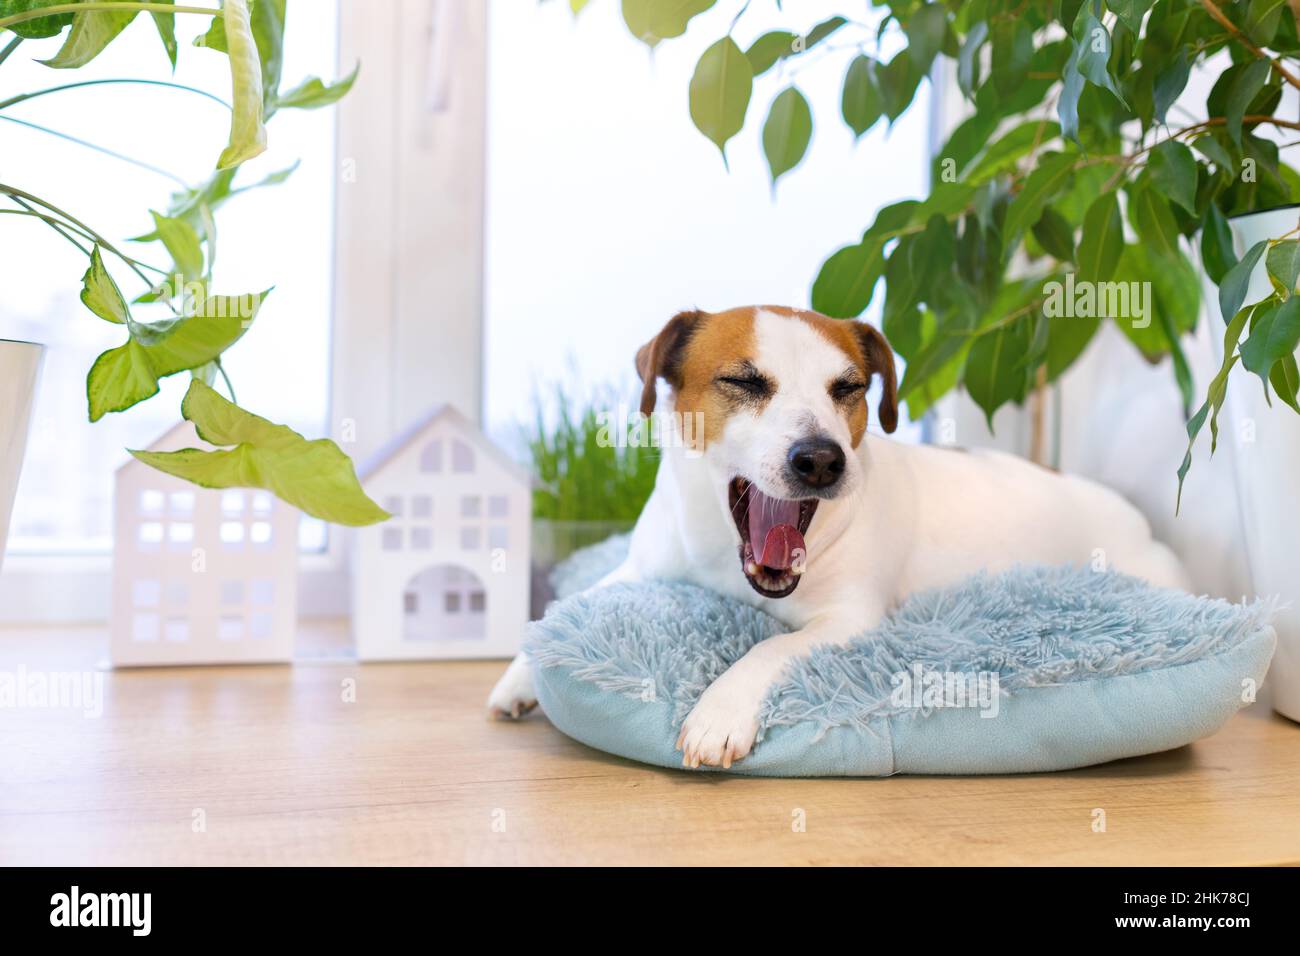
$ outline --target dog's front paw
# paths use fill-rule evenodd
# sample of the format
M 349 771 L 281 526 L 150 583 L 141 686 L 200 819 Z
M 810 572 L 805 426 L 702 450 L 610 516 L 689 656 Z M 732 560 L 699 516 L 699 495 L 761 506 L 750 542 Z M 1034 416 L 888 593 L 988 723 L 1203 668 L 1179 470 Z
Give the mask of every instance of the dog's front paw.
M 524 655 L 520 654 L 512 661 L 504 675 L 498 681 L 489 696 L 488 703 L 489 716 L 495 719 L 519 719 L 538 705 L 534 688 L 531 665 Z
M 767 680 L 757 680 L 734 667 L 708 687 L 684 722 L 675 747 L 683 752 L 683 766 L 694 769 L 702 765 L 730 768 L 733 762 L 745 758 L 753 748 L 758 728 L 758 713 L 768 687 Z

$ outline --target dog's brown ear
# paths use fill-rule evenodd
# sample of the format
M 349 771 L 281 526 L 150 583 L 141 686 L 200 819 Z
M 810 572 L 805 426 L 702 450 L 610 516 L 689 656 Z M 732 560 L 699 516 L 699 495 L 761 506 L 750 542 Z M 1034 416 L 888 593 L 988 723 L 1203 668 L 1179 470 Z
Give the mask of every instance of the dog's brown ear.
M 656 402 L 656 381 L 661 376 L 675 388 L 681 388 L 680 372 L 686 344 L 704 314 L 695 310 L 676 313 L 653 339 L 641 347 L 636 354 L 636 369 L 643 383 L 640 407 L 642 414 L 648 416 L 653 412 Z
M 865 362 L 867 375 L 880 374 L 882 381 L 882 393 L 878 409 L 878 417 L 885 433 L 893 433 L 897 426 L 898 406 L 896 373 L 893 351 L 883 333 L 865 322 L 856 322 L 856 331 Z

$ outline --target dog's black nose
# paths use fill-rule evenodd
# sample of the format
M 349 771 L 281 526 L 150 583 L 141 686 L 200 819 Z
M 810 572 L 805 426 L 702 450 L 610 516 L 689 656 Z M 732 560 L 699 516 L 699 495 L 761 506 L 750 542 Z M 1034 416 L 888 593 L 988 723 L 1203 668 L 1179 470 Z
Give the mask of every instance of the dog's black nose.
M 840 480 L 845 469 L 846 459 L 842 448 L 834 441 L 824 438 L 812 438 L 795 443 L 789 450 L 788 461 L 796 479 L 807 487 L 820 490 L 830 487 Z

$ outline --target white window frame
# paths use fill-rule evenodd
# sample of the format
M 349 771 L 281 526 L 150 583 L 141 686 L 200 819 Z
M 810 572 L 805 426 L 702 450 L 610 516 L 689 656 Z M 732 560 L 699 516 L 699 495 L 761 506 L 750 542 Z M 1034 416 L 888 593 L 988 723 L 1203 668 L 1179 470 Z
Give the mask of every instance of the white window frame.
M 361 79 L 337 108 L 331 372 L 329 421 L 331 435 L 358 463 L 434 404 L 450 401 L 475 422 L 481 421 L 483 389 L 483 300 L 487 5 L 456 0 L 339 0 L 339 76 L 361 61 Z M 61 556 L 14 555 L 6 558 L 0 577 L 0 624 L 106 622 L 109 610 L 111 555 Z M 333 527 L 326 552 L 300 556 L 299 617 L 338 616 L 348 613 L 348 529 Z

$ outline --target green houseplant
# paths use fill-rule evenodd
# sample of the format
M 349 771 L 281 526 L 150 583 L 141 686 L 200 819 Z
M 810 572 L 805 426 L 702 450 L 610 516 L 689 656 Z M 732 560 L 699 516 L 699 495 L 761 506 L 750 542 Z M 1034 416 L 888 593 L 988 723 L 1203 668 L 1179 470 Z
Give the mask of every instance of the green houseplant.
M 357 73 L 330 84 L 312 76 L 293 88 L 282 88 L 281 65 L 288 0 L 220 0 L 219 5 L 194 6 L 163 2 L 0 0 L 0 84 L 6 59 L 32 51 L 53 71 L 75 70 L 94 60 L 136 17 L 147 13 L 157 30 L 162 55 L 177 63 L 176 16 L 201 17 L 209 26 L 195 44 L 229 60 L 231 100 L 178 84 L 132 79 L 57 82 L 39 90 L 11 91 L 0 85 L 0 109 L 90 85 L 148 83 L 219 101 L 230 111 L 229 140 L 208 180 L 173 194 L 163 212 L 151 211 L 154 228 L 134 241 L 159 246 L 172 263 L 164 268 L 146 261 L 154 252 L 127 251 L 88 223 L 16 183 L 0 182 L 0 211 L 9 219 L 54 229 L 86 257 L 80 298 L 93 317 L 122 326 L 123 344 L 100 354 L 88 372 L 86 388 L 90 420 L 125 410 L 156 395 L 162 377 L 188 372 L 192 379 L 180 411 L 218 451 L 132 452 L 151 466 L 207 487 L 262 487 L 314 516 L 346 525 L 369 524 L 388 516 L 362 492 L 349 458 L 329 439 L 310 440 L 239 407 L 221 355 L 253 326 L 268 292 L 225 295 L 213 288 L 212 270 L 217 248 L 216 212 L 235 194 L 283 181 L 291 169 L 252 183 L 237 180 L 241 164 L 266 150 L 268 122 L 278 110 L 319 108 L 335 103 L 350 90 Z M 110 262 L 140 287 L 130 300 L 111 273 Z M 222 398 L 215 386 L 223 385 L 231 398 Z
M 1113 321 L 1148 360 L 1169 356 L 1188 416 L 1188 449 L 1178 473 L 1180 491 L 1197 437 L 1209 420 L 1212 452 L 1228 377 L 1239 365 L 1298 413 L 1296 347 L 1300 339 L 1300 244 L 1293 230 L 1254 244 L 1238 263 L 1227 219 L 1300 200 L 1300 178 L 1260 127 L 1300 131 L 1300 122 L 1277 113 L 1284 86 L 1300 88 L 1299 6 L 1276 0 L 1223 3 L 1214 0 L 885 2 L 879 24 L 857 21 L 858 4 L 800 33 L 797 4 L 732 1 L 730 27 L 702 53 L 689 84 L 689 114 L 696 127 L 722 151 L 769 94 L 761 141 L 774 183 L 799 165 L 812 139 L 813 117 L 796 75 L 836 47 L 857 49 L 841 83 L 839 114 L 856 135 L 900 117 L 940 60 L 949 61 L 970 113 L 937 152 L 929 196 L 880 209 L 857 243 L 831 252 L 812 283 L 812 306 L 827 315 L 848 318 L 861 315 L 882 287 L 884 332 L 908 364 L 899 392 L 916 418 L 947 391 L 961 386 L 989 417 L 1007 402 L 1019 403 L 1071 367 L 1104 321 Z M 1197 245 L 1225 318 L 1222 366 L 1198 406 L 1181 341 L 1197 321 L 1200 278 L 1187 252 Z M 719 5 L 716 0 L 621 0 L 623 18 L 633 34 L 651 47 L 684 34 L 692 17 Z M 1245 304 L 1249 273 L 1263 259 L 1273 284 L 1270 296 Z M 1178 100 L 1194 74 L 1214 81 L 1207 97 L 1192 110 Z M 756 37 L 742 46 L 732 35 Z

